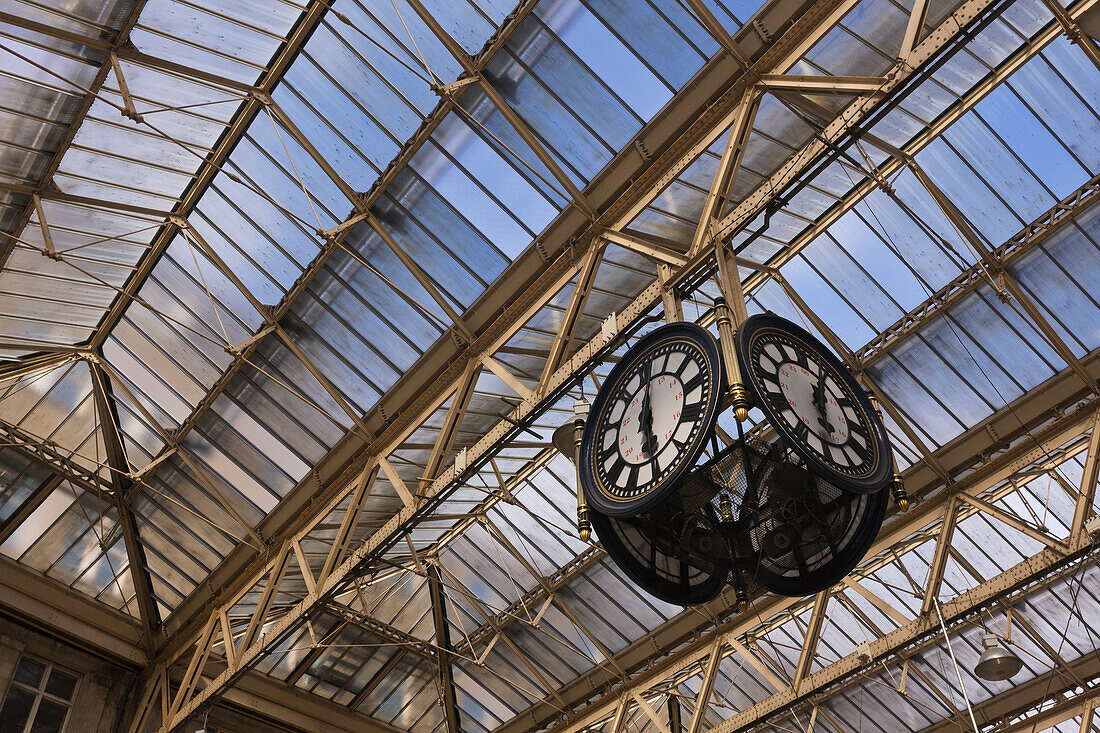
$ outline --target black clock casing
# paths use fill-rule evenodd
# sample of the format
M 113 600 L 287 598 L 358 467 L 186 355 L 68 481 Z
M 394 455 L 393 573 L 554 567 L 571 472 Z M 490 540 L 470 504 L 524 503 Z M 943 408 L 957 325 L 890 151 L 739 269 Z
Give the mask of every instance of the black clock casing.
M 683 322 L 663 325 L 640 339 L 613 368 L 596 396 L 586 423 L 578 458 L 581 483 L 588 503 L 597 511 L 610 516 L 636 515 L 653 507 L 672 492 L 683 475 L 694 466 L 714 428 L 727 387 L 721 357 L 714 337 L 698 324 Z M 647 406 L 651 416 L 651 430 L 643 423 Z
M 735 349 L 742 377 L 756 405 L 789 447 L 797 453 L 816 474 L 838 486 L 859 493 L 869 493 L 883 489 L 893 476 L 892 456 L 885 427 L 863 389 L 830 349 L 801 327 L 772 313 L 752 315 L 738 329 L 735 339 Z

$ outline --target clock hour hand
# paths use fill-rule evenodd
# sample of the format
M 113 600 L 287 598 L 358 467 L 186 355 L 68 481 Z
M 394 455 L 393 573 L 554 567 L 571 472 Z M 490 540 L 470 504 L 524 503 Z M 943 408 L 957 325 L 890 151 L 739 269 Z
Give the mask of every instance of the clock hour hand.
M 817 383 L 813 390 L 813 397 L 814 403 L 819 412 L 818 421 L 830 435 L 834 429 L 827 418 L 827 409 L 824 382 L 824 378 L 820 373 Z
M 646 361 L 645 383 L 643 387 L 643 398 L 640 413 L 640 425 L 643 435 L 643 448 L 646 455 L 653 458 L 657 441 L 653 431 L 653 423 L 652 406 L 649 392 L 651 376 L 651 361 Z

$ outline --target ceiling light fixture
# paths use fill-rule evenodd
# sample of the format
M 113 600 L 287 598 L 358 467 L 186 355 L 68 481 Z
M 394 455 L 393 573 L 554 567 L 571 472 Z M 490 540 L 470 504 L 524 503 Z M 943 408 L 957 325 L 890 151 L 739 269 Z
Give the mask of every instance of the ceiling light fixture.
M 985 633 L 982 639 L 984 650 L 974 671 L 978 677 L 988 681 L 1006 681 L 1020 672 L 1024 662 L 1015 653 L 1001 645 L 998 638 L 995 634 Z
M 574 441 L 574 420 L 571 419 L 556 429 L 555 429 L 552 435 L 552 444 L 558 451 L 572 462 L 576 463 Z

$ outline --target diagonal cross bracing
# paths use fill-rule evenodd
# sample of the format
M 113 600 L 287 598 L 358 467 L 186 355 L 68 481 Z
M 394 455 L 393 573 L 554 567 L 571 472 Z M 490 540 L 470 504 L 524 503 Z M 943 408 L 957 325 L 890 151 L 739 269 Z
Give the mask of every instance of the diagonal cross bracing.
M 359 436 L 348 436 L 318 465 L 316 473 L 308 478 L 264 521 L 264 535 L 278 543 L 314 521 L 354 479 L 363 455 L 386 454 L 439 406 L 458 382 L 467 360 L 496 350 L 571 278 L 572 268 L 565 246 L 573 227 L 584 223 L 567 212 L 551 226 L 555 239 L 546 238 L 544 250 L 557 255 L 547 267 L 538 253 L 528 251 L 512 268 L 530 281 L 511 282 L 519 296 L 493 289 L 466 313 L 478 334 L 474 342 L 461 348 L 443 338 L 387 394 L 366 419 L 380 434 L 367 446 Z M 604 200 L 612 201 L 605 215 L 625 219 L 647 202 L 666 183 L 670 167 L 681 171 L 710 142 L 705 136 L 718 133 L 725 118 L 722 106 L 709 103 L 731 84 L 730 100 L 739 99 L 744 87 L 729 78 L 729 65 L 717 58 L 705 71 L 705 80 L 689 90 L 692 105 L 710 105 L 702 116 L 671 107 L 660 131 L 670 139 L 665 153 L 639 177 L 636 156 L 624 155 L 618 163 L 624 170 L 611 190 L 599 189 Z M 749 33 L 746 47 L 772 69 L 790 62 L 808 35 L 819 38 L 842 11 L 853 6 L 855 0 L 828 0 L 818 4 L 789 37 L 766 51 Z M 232 597 L 264 568 L 249 548 L 239 548 L 212 574 L 211 586 L 228 588 L 220 598 Z M 185 639 L 201 630 L 201 618 L 214 595 L 203 585 L 166 621 L 171 638 Z M 790 25 L 786 14 L 801 10 L 800 5 L 779 3 L 770 22 L 775 29 Z M 506 29 L 530 11 L 531 3 L 523 3 L 506 25 Z M 502 30 L 502 37 L 490 42 L 487 53 L 493 53 L 507 38 Z M 180 643 L 171 640 L 165 653 L 180 649 Z M 525 420 L 532 410 L 528 405 L 517 414 Z M 629 186 L 629 191 L 625 202 L 617 186 Z M 204 403 L 213 399 L 224 384 L 223 379 Z M 603 221 L 589 230 L 604 231 Z M 323 487 L 319 494 L 314 488 L 319 481 Z M 500 432 L 493 435 L 494 442 L 505 434 Z M 308 502 L 315 508 L 303 513 Z M 500 303 L 511 303 L 501 310 Z
M 685 612 L 616 655 L 622 665 L 639 671 L 625 688 L 596 669 L 568 684 L 563 691 L 571 699 L 588 700 L 596 689 L 596 700 L 549 728 L 554 733 L 575 733 L 611 715 L 623 694 L 634 695 L 663 685 L 705 659 L 715 640 L 721 639 L 736 648 L 735 640 L 760 629 L 760 619 L 789 618 L 789 614 L 798 615 L 809 609 L 814 600 L 770 596 L 757 603 L 751 618 L 735 614 L 733 603 L 720 597 L 696 612 Z M 1085 409 L 1071 412 L 974 471 L 949 490 L 938 489 L 941 483 L 926 470 L 909 470 L 906 481 L 916 497 L 926 497 L 906 514 L 896 514 L 886 524 L 867 556 L 875 557 L 938 522 L 951 498 L 959 491 L 977 493 L 1001 484 L 1020 470 L 1032 465 L 1094 426 L 1098 401 L 1094 398 Z M 985 604 L 997 599 L 1023 577 L 1044 579 L 1070 562 L 1081 560 L 1087 543 L 1078 543 L 1070 554 L 1048 549 L 998 578 L 983 590 L 966 595 L 963 601 Z M 839 668 L 832 668 L 832 675 L 811 674 L 798 689 L 787 685 L 738 721 L 754 721 L 756 716 L 775 713 L 793 701 L 821 693 L 825 686 L 840 681 Z M 557 712 L 538 704 L 508 724 L 498 728 L 496 733 L 515 732 L 545 725 L 557 718 Z M 1003 411 L 1012 420 L 1012 411 L 1029 412 L 1025 402 L 1042 403 L 1046 398 L 1039 389 Z M 1077 395 L 1081 395 L 1080 383 L 1067 368 L 1059 378 Z M 966 440 L 976 449 L 971 440 L 990 440 L 983 425 L 972 429 Z M 936 616 L 925 614 L 923 626 L 901 626 L 926 635 Z M 652 660 L 653 649 L 676 650 L 657 663 Z M 851 666 L 848 660 L 845 675 L 856 674 L 863 666 Z M 1094 373 L 1100 372 L 1096 353 L 1090 365 Z M 718 626 L 704 617 L 718 617 Z M 950 614 L 950 606 L 944 605 L 945 617 Z M 1043 422 L 1049 414 L 1043 405 Z M 973 456 L 962 465 L 970 467 Z M 951 454 L 950 446 L 940 454 Z M 924 483 L 915 481 L 923 473 Z M 962 467 L 952 466 L 955 473 Z
M 1006 266 L 1043 242 L 1095 203 L 1098 184 L 1094 178 L 1022 229 L 994 252 Z M 880 337 L 858 352 L 859 362 L 865 367 L 894 346 L 894 338 L 903 338 L 916 331 L 957 302 L 978 284 L 982 268 L 975 266 L 972 271 L 967 271 L 901 320 L 887 336 Z M 1007 61 L 1005 67 L 991 75 L 991 79 L 1000 82 L 1007 75 L 1004 69 L 1014 70 L 1036 54 L 1055 37 L 1050 26 L 1038 34 L 1035 40 Z M 992 88 L 993 83 L 985 83 L 968 95 L 942 119 L 932 126 L 941 131 L 972 106 Z M 914 151 L 928 143 L 922 134 L 914 145 Z M 492 631 L 485 626 L 474 632 L 477 636 Z M 799 240 L 798 247 L 805 246 L 813 237 Z M 845 206 L 850 207 L 853 202 L 845 200 Z
M 105 58 L 95 76 L 88 86 L 88 90 L 49 163 L 33 193 L 39 194 L 47 190 L 66 152 L 67 152 L 111 70 L 110 54 L 122 48 L 127 44 L 130 34 L 148 0 L 136 0 L 125 17 L 114 41 L 101 50 L 106 52 Z M 36 208 L 33 199 L 25 207 L 13 230 L 14 237 L 20 237 Z M 16 238 L 4 237 L 6 241 L 0 245 L 0 270 L 4 266 L 15 246 Z M 19 25 L 23 24 L 23 19 L 16 19 Z
M 654 170 L 633 186 L 636 205 L 623 204 L 621 198 L 613 207 L 616 222 L 654 194 L 671 165 L 686 166 L 708 142 L 699 138 L 719 133 L 725 116 L 720 106 L 700 117 L 688 115 L 688 130 L 667 153 L 660 172 Z M 298 607 L 271 626 L 265 640 L 269 642 L 291 629 L 301 619 L 301 612 L 311 608 L 321 596 L 332 593 L 351 569 L 391 544 L 396 532 L 422 512 L 406 507 L 363 545 L 323 583 Z M 826 1 L 814 6 L 782 41 L 763 53 L 761 62 L 773 68 L 789 63 L 788 56 L 797 57 L 803 44 L 824 34 L 839 14 L 838 8 L 850 8 L 852 3 Z M 494 321 L 473 346 L 479 351 L 504 342 L 509 329 L 526 321 L 541 305 L 539 298 L 549 297 L 567 280 L 570 272 L 567 258 L 560 256 L 550 268 L 539 267 L 541 286 L 527 303 L 509 309 L 508 317 L 516 320 Z M 609 344 L 601 342 L 588 344 L 563 367 L 556 372 L 546 399 L 539 403 L 525 402 L 512 414 L 515 421 L 526 420 L 550 403 L 564 387 Z M 260 656 L 265 639 L 261 639 L 238 655 L 234 665 L 184 705 L 169 725 L 173 726 L 198 705 L 221 691 L 238 673 Z M 514 429 L 513 423 L 500 424 L 470 450 L 470 468 L 476 468 Z M 623 334 L 654 302 L 650 288 L 639 301 L 617 319 L 615 331 Z M 452 466 L 423 493 L 433 501 L 452 486 L 456 477 Z M 343 470 L 343 481 L 338 478 L 330 484 L 330 496 L 337 499 L 351 471 Z M 188 648 L 188 639 L 198 638 L 189 634 L 178 635 L 168 647 L 174 649 Z M 744 85 L 735 85 L 730 95 L 735 103 L 743 95 Z M 409 429 L 399 422 L 384 431 L 386 435 Z M 318 516 L 338 502 L 321 501 Z M 723 74 L 720 84 L 730 84 L 729 77 Z M 421 395 L 418 401 L 422 404 L 433 397 Z M 594 231 L 606 229 L 602 221 Z M 311 521 L 311 517 L 297 525 L 302 527 Z M 423 413 L 419 410 L 410 410 L 414 415 Z M 247 575 L 244 582 L 257 576 Z
M 568 363 L 564 374 L 555 373 L 555 377 L 562 376 L 554 380 L 557 386 L 566 384 L 572 375 L 584 368 L 592 357 L 598 354 L 604 344 L 588 345 L 582 349 L 583 358 L 575 358 Z M 616 320 L 616 332 L 621 333 L 648 307 L 659 300 L 660 292 L 655 299 L 648 289 L 632 310 Z M 498 425 L 498 430 L 486 438 L 491 438 L 487 444 L 484 440 L 477 444 L 478 452 L 484 454 L 508 436 L 507 430 L 501 431 Z M 446 490 L 456 477 L 453 473 L 449 474 L 445 472 L 442 478 L 443 483 L 435 482 L 429 491 L 429 496 L 436 497 Z M 409 514 L 405 516 L 405 510 L 397 518 L 394 528 L 413 521 L 418 511 L 408 506 Z M 517 412 L 521 419 L 528 418 L 537 412 L 537 405 L 528 406 L 524 405 Z M 370 548 L 369 552 L 375 552 L 385 545 L 386 538 L 379 538 L 375 546 Z M 359 559 L 366 559 L 366 552 Z M 393 531 L 387 528 L 382 533 Z

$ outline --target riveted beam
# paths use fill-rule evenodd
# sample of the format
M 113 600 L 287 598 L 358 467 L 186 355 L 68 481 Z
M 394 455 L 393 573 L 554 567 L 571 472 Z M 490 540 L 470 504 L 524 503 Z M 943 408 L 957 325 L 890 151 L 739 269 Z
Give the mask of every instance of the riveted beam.
M 576 336 L 577 330 L 584 312 L 585 305 L 592 290 L 603 256 L 603 248 L 594 245 L 588 251 L 581 265 L 568 303 L 562 317 L 539 381 L 539 392 L 544 394 L 550 378 L 560 366 Z
M 720 663 L 723 657 L 721 653 L 721 638 L 715 637 L 703 671 L 703 675 L 695 702 L 693 713 L 688 728 L 688 733 L 700 733 L 704 725 Z
M 449 624 L 447 618 L 445 590 L 437 566 L 431 566 L 428 572 L 428 580 L 436 642 L 439 649 L 437 658 L 440 690 L 440 697 L 444 715 L 444 722 L 448 733 L 457 733 L 462 729 L 456 698 L 455 686 L 451 669 L 452 659 Z
M 1100 411 L 1098 411 L 1092 427 L 1088 452 L 1085 463 L 1078 496 L 1072 521 L 1073 532 L 1071 541 L 1075 544 L 1082 541 L 1085 522 L 1089 515 L 1094 513 L 1093 504 L 1096 493 L 1097 483 L 1100 478 Z
M 922 303 L 915 307 L 863 347 L 855 351 L 855 357 L 865 368 L 929 323 L 938 315 L 947 311 L 984 283 L 988 283 L 985 266 L 976 263 L 965 270 Z M 1100 175 L 1097 175 L 1039 216 L 991 252 L 991 257 L 1006 268 L 1068 226 L 1100 200 Z
M 927 190 L 942 212 L 987 267 L 992 269 L 994 275 L 999 276 L 999 283 L 1020 305 L 1045 339 L 1059 355 L 1082 379 L 1095 393 L 1100 394 L 1100 386 L 1086 371 L 1073 352 L 1050 323 L 1042 311 L 1012 273 L 1001 265 L 969 220 L 949 196 L 938 187 L 929 175 L 912 157 L 905 161 L 922 186 Z
M 1076 14 L 1071 14 L 1064 7 L 1053 0 L 1043 0 L 1043 3 L 1054 16 L 1061 27 L 1066 37 L 1083 52 L 1096 68 L 1100 71 L 1100 48 L 1094 40 L 1084 33 L 1077 21 Z
M 985 730 L 994 729 L 1008 733 L 1048 730 L 1096 705 L 1100 690 L 1096 688 L 1077 695 L 1075 676 L 1089 682 L 1100 678 L 1100 656 L 1088 654 L 1068 664 L 1073 673 L 1069 681 L 1057 669 L 1042 673 L 1026 681 L 1013 684 L 1010 688 L 972 706 L 979 727 Z M 948 718 L 921 729 L 918 733 L 947 733 L 960 730 L 956 719 Z
M 436 663 L 442 654 L 438 643 L 434 645 L 396 627 L 381 621 L 368 613 L 355 610 L 342 604 L 327 601 L 322 605 L 326 611 L 351 624 L 367 632 L 384 640 L 389 644 L 429 662 Z
M 451 402 L 430 454 L 425 470 L 423 479 L 428 482 L 435 479 L 444 461 L 449 455 L 454 447 L 456 439 L 476 388 L 482 365 L 480 362 L 471 360 L 468 364 L 460 384 L 451 398 Z
M 880 93 L 887 79 L 878 77 L 834 76 L 771 74 L 761 76 L 760 83 L 765 89 L 790 91 L 802 94 L 840 94 L 844 95 L 865 94 L 875 94 Z
M 107 500 L 112 494 L 113 487 L 94 470 L 90 470 L 75 459 L 72 452 L 47 439 L 41 439 L 30 434 L 18 426 L 0 418 L 0 439 L 9 444 L 30 460 L 61 475 L 75 486 Z
M 375 547 L 383 545 L 388 539 L 384 536 L 368 540 L 366 544 L 352 555 L 350 559 L 356 558 L 362 558 L 369 551 L 373 551 Z M 615 325 L 619 328 L 622 327 L 640 314 L 645 304 L 639 303 L 637 309 L 628 314 Z M 393 525 L 397 526 L 406 522 L 412 515 L 411 511 L 406 511 L 411 507 L 406 507 L 406 509 L 394 518 Z M 569 372 L 573 371 L 581 365 L 586 359 L 591 357 L 591 351 L 588 351 L 585 355 L 584 359 L 577 359 L 571 363 Z M 448 481 L 445 481 L 441 484 L 432 485 L 431 493 L 437 493 L 446 488 Z M 276 626 L 283 630 L 291 624 L 298 612 L 296 610 L 293 614 L 289 614 L 286 626 Z M 653 300 L 659 299 L 659 294 L 655 288 L 652 294 L 647 292 L 646 296 L 647 300 L 651 295 L 657 296 Z M 523 417 L 530 412 L 530 408 L 525 408 L 521 410 L 519 416 Z M 568 379 L 568 374 L 562 373 L 562 380 Z M 249 662 L 249 657 L 244 657 L 245 664 Z M 505 433 L 500 433 L 497 437 L 504 437 Z M 342 565 L 340 576 L 344 575 Z M 219 681 L 218 686 L 222 685 L 223 682 Z M 500 428 L 500 430 L 505 430 L 508 428 Z M 387 529 L 386 532 L 388 533 L 391 531 Z M 492 436 L 486 436 L 487 439 Z
M 607 229 L 601 236 L 607 241 L 643 255 L 654 261 L 679 268 L 687 262 L 687 254 L 681 251 L 682 245 L 674 241 L 660 239 L 654 236 L 646 235 L 626 229 L 618 230 Z
M 129 564 L 129 570 L 134 587 L 147 650 L 151 655 L 155 648 L 155 637 L 161 627 L 161 619 L 153 588 L 144 547 L 138 536 L 134 514 L 124 500 L 131 487 L 130 473 L 131 469 L 127 458 L 110 378 L 98 363 L 89 362 L 92 387 L 101 436 L 106 454 L 112 488 Z
M 759 618 L 772 618 L 781 612 L 808 604 L 798 599 L 772 597 L 757 602 L 753 618 L 737 617 L 732 601 L 721 597 L 695 612 L 680 615 L 615 655 L 620 665 L 635 675 L 626 690 L 647 689 L 702 661 L 716 638 L 720 637 L 729 643 L 757 626 Z M 974 457 L 986 451 L 977 444 L 993 441 L 983 425 L 973 429 L 937 452 L 953 474 L 966 469 L 970 473 L 956 484 L 956 489 L 978 491 L 999 484 L 1019 470 L 1042 458 L 1047 452 L 1080 435 L 1090 423 L 1093 413 L 1072 412 L 1050 424 L 1050 400 L 1073 403 L 1081 397 L 1080 384 L 1067 368 L 1055 381 L 1041 387 L 1002 411 L 1006 420 L 1030 414 L 1038 424 L 1049 423 L 1043 430 L 1030 429 L 1037 442 L 1027 440 L 1002 453 L 987 464 L 974 470 Z M 919 464 L 905 471 L 905 480 L 917 505 L 906 514 L 892 514 L 867 556 L 873 557 L 942 518 L 946 501 L 953 494 L 941 490 L 942 483 L 935 473 Z M 571 696 L 585 688 L 584 700 L 593 698 L 592 688 L 608 691 L 589 704 L 549 728 L 555 733 L 579 731 L 612 713 L 623 689 L 600 669 L 593 669 L 563 687 L 560 694 Z M 537 705 L 496 731 L 520 731 L 543 720 L 559 719 L 557 714 L 549 710 L 541 718 L 542 705 Z M 655 649 L 677 649 L 659 662 L 653 659 Z M 1089 367 L 1100 374 L 1100 356 L 1094 355 Z M 811 689 L 813 675 L 802 686 Z M 1040 409 L 1039 413 L 1032 412 L 1029 403 Z M 1062 384 L 1067 392 L 1059 392 Z
M 869 644 L 868 649 L 851 654 L 813 674 L 798 688 L 787 688 L 761 702 L 742 711 L 711 729 L 715 733 L 735 733 L 760 724 L 775 714 L 807 700 L 810 696 L 857 674 L 867 666 L 867 654 L 873 662 L 891 658 L 899 652 L 936 636 L 940 632 L 938 618 L 926 613 Z M 1079 571 L 1082 563 L 1092 564 L 1087 552 L 1081 551 L 1069 557 L 1048 549 L 1011 568 L 1003 574 L 971 589 L 960 596 L 942 605 L 945 622 L 954 626 L 967 620 L 991 603 L 1005 597 L 1022 598 L 1027 597 L 1073 571 Z
M 470 309 L 479 325 L 477 342 L 461 348 L 441 339 L 415 367 L 383 396 L 370 418 L 384 427 L 367 452 L 361 442 L 350 439 L 341 442 L 265 521 L 265 537 L 281 538 L 301 531 L 345 497 L 345 488 L 368 455 L 386 455 L 438 407 L 462 373 L 466 355 L 479 357 L 504 345 L 517 328 L 528 321 L 574 275 L 569 260 L 561 254 L 561 241 L 547 237 L 553 242 L 551 263 L 547 266 L 540 255 L 530 251 L 512 265 L 517 277 L 493 288 Z M 609 223 L 624 218 L 664 187 L 670 166 L 681 171 L 710 141 L 704 138 L 715 125 L 729 125 L 723 105 L 712 105 L 700 116 L 672 106 L 661 113 L 647 134 L 662 136 L 661 156 L 637 176 L 637 160 L 627 155 L 613 161 L 611 167 L 630 190 L 620 196 L 617 188 L 596 188 L 602 198 L 617 198 L 608 211 Z M 749 32 L 738 40 L 767 66 L 786 53 L 795 53 L 808 28 L 823 32 L 816 24 L 824 18 L 833 23 L 843 7 L 850 8 L 855 0 L 822 0 L 792 25 L 792 18 L 806 9 L 798 3 L 782 2 L 765 10 L 770 26 L 784 31 L 773 46 L 765 49 Z M 231 597 L 264 570 L 247 548 L 238 547 L 212 575 L 213 586 L 227 585 L 220 598 Z M 199 621 L 214 597 L 202 586 L 188 598 L 168 621 L 175 629 L 188 628 L 188 633 L 172 635 L 182 639 L 200 632 Z M 723 62 L 709 63 L 698 83 L 685 91 L 693 107 L 705 103 L 732 82 Z M 482 67 L 530 12 L 534 2 L 524 2 L 475 60 Z M 439 123 L 434 113 L 430 121 L 373 190 L 371 196 L 378 196 Z M 238 366 L 231 366 L 179 430 L 188 431 L 231 379 Z M 331 248 L 326 248 L 273 313 L 277 316 L 285 310 L 324 262 Z M 391 527 L 409 521 L 413 511 L 408 506 L 369 541 L 364 552 L 382 544 Z M 550 229 L 554 236 L 584 224 L 566 212 Z M 512 427 L 497 426 L 486 439 L 495 441 L 505 436 Z M 570 371 L 585 363 L 588 353 L 571 363 Z M 446 100 L 438 107 L 442 116 L 451 108 Z M 301 513 L 308 499 L 317 509 Z M 319 480 L 323 488 L 317 497 L 313 485 Z M 640 314 L 641 303 L 629 313 Z M 502 311 L 498 302 L 510 303 Z M 532 407 L 521 410 L 521 419 Z
M 702 250 L 715 236 L 717 219 L 727 201 L 741 166 L 760 102 L 760 94 L 757 88 L 751 86 L 745 92 L 732 125 L 711 186 L 709 190 L 688 254 L 693 255 Z
M 824 626 L 831 591 L 827 589 L 816 594 L 810 616 L 809 625 L 804 635 L 803 644 L 791 683 L 791 687 L 798 689 L 808 675 L 817 652 L 817 648 L 821 633 Z

